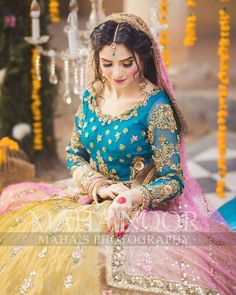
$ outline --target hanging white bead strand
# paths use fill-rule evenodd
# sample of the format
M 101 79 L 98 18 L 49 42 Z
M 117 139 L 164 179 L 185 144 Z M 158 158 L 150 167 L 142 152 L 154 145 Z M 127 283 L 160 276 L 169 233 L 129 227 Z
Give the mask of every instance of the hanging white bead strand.
M 67 57 L 64 57 L 64 77 L 65 91 L 64 93 L 63 100 L 65 104 L 70 105 L 72 101 L 70 91 L 69 73 L 69 61 Z
M 79 93 L 81 94 L 83 91 L 85 87 L 85 72 L 87 57 L 88 52 L 86 48 L 85 47 L 80 49 L 79 54 L 80 58 L 79 59 L 79 66 L 80 64 L 79 71 Z
M 78 95 L 80 93 L 79 90 L 79 84 L 78 69 L 78 62 L 79 61 L 75 60 L 73 62 L 73 70 L 74 80 L 73 91 L 75 95 Z
M 56 74 L 55 56 L 55 52 L 54 50 L 50 50 L 48 53 L 48 54 L 50 58 L 50 70 L 49 81 L 50 83 L 55 85 L 58 84 L 58 78 Z
M 80 72 L 79 87 L 79 93 L 82 93 L 84 89 L 85 85 L 85 67 L 82 63 L 80 66 Z

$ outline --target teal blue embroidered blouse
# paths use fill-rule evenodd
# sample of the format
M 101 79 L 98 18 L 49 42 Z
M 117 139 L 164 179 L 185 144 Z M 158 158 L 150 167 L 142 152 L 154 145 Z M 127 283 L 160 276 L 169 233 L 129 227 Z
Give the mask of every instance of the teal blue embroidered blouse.
M 147 166 L 153 163 L 156 169 L 156 176 L 147 184 L 142 184 L 155 198 L 155 202 L 149 205 L 150 209 L 156 207 L 159 203 L 168 201 L 180 195 L 184 189 L 183 174 L 180 161 L 180 152 L 179 137 L 177 131 L 177 127 L 170 100 L 164 91 L 157 90 L 149 94 L 145 100 L 128 111 L 118 116 L 113 116 L 102 114 L 94 96 L 87 88 L 82 95 L 82 101 L 78 110 L 75 116 L 72 136 L 70 141 L 66 148 L 68 169 L 71 170 L 73 166 L 89 165 L 94 169 L 110 179 L 122 181 L 132 180 Z

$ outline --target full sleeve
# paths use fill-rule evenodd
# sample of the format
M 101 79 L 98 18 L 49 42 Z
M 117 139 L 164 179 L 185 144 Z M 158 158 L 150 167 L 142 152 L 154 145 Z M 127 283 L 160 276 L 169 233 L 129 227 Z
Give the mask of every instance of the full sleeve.
M 147 121 L 148 133 L 148 140 L 151 145 L 152 151 L 152 156 L 157 172 L 157 178 L 147 185 L 142 185 L 149 191 L 150 199 L 149 208 L 156 208 L 160 203 L 169 201 L 177 197 L 182 193 L 184 188 L 183 175 L 180 159 L 180 151 L 179 136 L 177 132 L 177 127 L 173 111 L 171 106 L 171 102 L 167 95 L 163 91 L 163 93 L 154 104 L 149 112 Z
M 72 133 L 70 141 L 67 146 L 66 149 L 66 159 L 67 167 L 71 173 L 76 167 L 81 167 L 87 165 L 89 165 L 89 159 L 90 157 L 88 153 L 85 149 L 81 141 L 82 124 L 83 116 L 84 118 L 83 109 L 83 102 L 81 102 L 80 106 L 74 118 L 74 124 Z
M 91 197 L 95 200 L 97 199 L 97 188 L 101 185 L 110 184 L 110 181 L 103 175 L 93 168 L 90 164 L 90 156 L 84 146 L 81 140 L 83 129 L 83 124 L 87 123 L 85 121 L 84 123 L 85 115 L 83 108 L 85 102 L 85 98 L 90 94 L 87 89 L 82 96 L 82 101 L 78 110 L 75 115 L 74 121 L 74 125 L 72 135 L 70 140 L 66 148 L 66 160 L 67 166 L 73 176 L 73 180 L 74 184 Z

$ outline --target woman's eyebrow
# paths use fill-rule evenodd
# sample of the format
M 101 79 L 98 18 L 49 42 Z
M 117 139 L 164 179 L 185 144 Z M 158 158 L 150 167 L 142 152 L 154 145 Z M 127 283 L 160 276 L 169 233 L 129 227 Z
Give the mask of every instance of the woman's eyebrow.
M 135 57 L 131 56 L 127 58 L 119 61 L 119 62 L 123 62 L 131 59 L 135 59 L 133 58 Z M 102 58 L 100 59 L 106 62 L 113 62 L 110 60 L 108 60 L 104 58 Z

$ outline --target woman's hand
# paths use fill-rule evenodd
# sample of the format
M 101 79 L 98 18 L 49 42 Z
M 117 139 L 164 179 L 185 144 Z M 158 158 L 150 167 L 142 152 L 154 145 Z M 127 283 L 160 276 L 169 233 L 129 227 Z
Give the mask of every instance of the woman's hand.
M 107 221 L 108 229 L 110 232 L 114 232 L 118 235 L 122 234 L 126 230 L 128 226 L 130 213 L 132 212 L 132 201 L 126 198 L 124 193 L 120 195 L 119 195 L 114 199 L 112 203 L 108 209 L 107 216 Z M 121 198 L 125 198 L 126 202 L 121 204 L 117 201 Z
M 119 184 L 106 185 L 102 186 L 97 189 L 97 194 L 103 199 L 108 199 L 106 198 L 115 199 L 117 195 L 130 189 L 123 184 L 121 183 L 117 183 Z
M 142 196 L 141 192 L 137 189 L 133 188 L 135 189 L 130 189 L 124 192 L 119 194 L 113 201 L 109 208 L 108 209 L 107 218 L 107 222 L 108 230 L 111 232 L 115 232 L 117 236 L 118 237 L 122 237 L 124 232 L 128 227 L 128 224 L 130 219 L 130 215 L 132 211 L 133 205 L 137 204 L 140 205 L 142 204 Z

